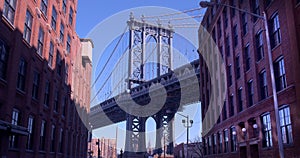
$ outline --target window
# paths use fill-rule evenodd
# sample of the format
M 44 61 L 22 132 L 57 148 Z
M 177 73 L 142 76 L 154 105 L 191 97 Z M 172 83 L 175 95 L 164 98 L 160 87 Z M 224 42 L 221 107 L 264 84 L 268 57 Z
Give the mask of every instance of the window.
M 236 67 L 235 65 L 236 69 L 236 79 L 239 79 L 241 75 L 240 74 L 240 60 L 238 55 L 235 59 L 235 63 Z
M 29 11 L 28 9 L 26 12 L 26 16 L 24 28 L 23 38 L 29 43 L 30 43 L 31 36 L 32 26 L 33 17 Z
M 236 129 L 233 125 L 230 130 L 231 140 L 231 152 L 236 152 L 237 150 L 237 134 Z
M 282 136 L 282 140 L 284 144 L 292 144 L 293 142 L 292 128 L 290 114 L 290 110 L 289 106 L 285 106 L 279 110 L 280 125 Z
M 64 27 L 63 23 L 61 23 L 60 28 L 60 41 L 63 42 L 64 40 Z
M 247 84 L 248 90 L 248 105 L 249 107 L 253 105 L 254 104 L 254 100 L 252 99 L 254 99 L 254 95 L 253 82 L 251 79 L 250 82 L 249 80 Z
M 263 129 L 262 127 L 263 132 L 262 130 L 263 136 L 263 147 L 271 147 L 273 146 L 272 142 L 272 138 L 271 123 L 270 114 L 268 113 L 266 114 L 265 114 L 261 116 L 262 118 L 262 123 Z
M 58 101 L 59 103 L 58 99 L 59 95 L 59 91 L 55 91 L 54 100 L 54 111 L 57 112 L 58 112 Z
M 18 136 L 14 134 L 10 134 L 9 137 L 9 148 L 17 148 L 18 142 Z M 20 117 L 19 119 L 19 114 L 20 114 L 19 110 L 15 109 L 13 109 L 12 115 L 11 119 L 12 117 L 12 122 L 10 122 L 14 125 L 18 125 L 19 121 Z
M 213 137 L 213 154 L 217 154 L 217 134 L 214 134 Z
M 225 43 L 226 48 L 225 49 L 226 55 L 227 57 L 230 56 L 230 43 L 229 38 L 230 37 L 226 36 Z
M 246 64 L 246 70 L 247 72 L 250 68 L 251 64 L 251 60 L 250 53 L 249 44 L 247 44 L 247 45 L 244 49 L 245 58 Z
M 222 153 L 223 151 L 223 143 L 222 136 L 222 132 L 220 132 L 218 133 L 219 137 L 219 153 Z
M 211 136 L 209 136 L 208 139 L 208 155 L 212 154 L 211 153 L 212 141 L 212 140 Z
M 21 57 L 19 64 L 18 76 L 17 81 L 17 88 L 20 90 L 25 91 L 25 87 L 26 71 L 27 64 L 26 61 L 22 58 Z
M 47 12 L 48 4 L 48 0 L 41 0 L 41 10 L 43 14 L 47 17 Z
M 260 15 L 259 0 L 253 0 L 255 1 L 251 1 L 253 2 L 252 5 L 252 12 L 255 14 Z M 258 17 L 253 16 L 253 21 L 255 22 L 258 18 Z
M 247 18 L 247 14 L 246 13 L 242 13 L 242 29 L 243 33 L 242 31 L 243 35 L 246 35 L 248 31 Z
M 273 48 L 278 45 L 281 42 L 280 27 L 278 13 L 276 13 L 276 14 L 272 16 L 269 22 L 270 26 L 269 25 L 270 29 L 270 39 L 271 47 Z
M 61 56 L 59 51 L 57 51 L 56 62 L 57 75 L 58 74 L 60 76 L 62 72 L 61 73 L 62 69 L 61 71 L 62 67 L 62 61 Z
M 276 89 L 277 91 L 281 91 L 283 89 L 287 87 L 286 78 L 285 68 L 284 59 L 282 56 L 281 58 L 274 63 L 274 72 L 276 84 Z
M 51 24 L 51 27 L 54 29 L 52 30 L 56 30 L 57 16 L 57 12 L 54 6 L 53 5 L 52 10 Z
M 38 42 L 37 53 L 42 56 L 43 54 L 43 47 L 44 43 L 43 45 L 44 41 L 44 32 L 41 27 L 39 30 Z
M 260 92 L 261 100 L 265 99 L 268 95 L 268 89 L 267 84 L 266 71 L 264 70 L 259 74 L 260 88 Z
M 63 130 L 61 127 L 60 131 L 59 140 L 59 146 L 58 144 L 59 152 L 62 153 L 63 151 Z
M 71 49 L 71 38 L 69 34 L 67 37 L 67 41 L 66 45 L 67 47 L 66 46 L 67 53 L 70 53 Z
M 14 19 L 15 15 L 16 4 L 17 0 L 4 0 L 5 4 L 4 2 L 3 15 L 12 25 L 14 23 Z
M 234 37 L 233 38 L 234 46 L 235 48 L 238 44 L 238 34 L 237 25 L 234 25 L 233 30 Z
M 232 84 L 232 69 L 231 71 L 232 66 L 230 64 L 227 69 L 228 69 L 228 85 L 231 86 Z
M 69 70 L 68 72 L 69 67 L 67 63 L 65 66 L 65 84 L 68 84 L 68 74 Z
M 74 9 L 70 8 L 69 15 L 69 25 L 72 26 L 73 22 L 73 10 Z
M 44 100 L 44 105 L 48 107 L 49 106 L 49 102 L 50 90 L 50 82 L 48 81 L 46 81 L 45 85 Z
M 50 144 L 50 152 L 55 152 L 55 127 L 56 129 L 55 125 L 52 125 L 51 131 Z
M 1 39 L 0 41 L 0 78 L 2 79 L 6 79 L 7 66 L 9 49 L 6 45 Z
M 51 68 L 53 64 L 53 57 L 54 49 L 54 45 L 52 41 L 50 41 L 49 51 L 48 64 Z
M 10 122 L 14 125 L 18 125 L 19 121 L 19 110 L 15 109 L 13 109 L 12 116 L 12 122 Z
M 62 116 L 65 116 L 66 112 L 66 107 L 68 103 L 68 97 L 64 97 L 63 101 L 62 102 L 62 110 L 61 114 L 62 112 Z
M 62 9 L 64 14 L 66 14 L 67 2 L 67 0 L 62 0 Z
M 39 73 L 35 71 L 34 73 L 33 80 L 32 96 L 32 98 L 37 99 L 38 99 L 39 86 L 40 74 Z
M 33 134 L 34 126 L 33 128 L 34 124 L 34 120 L 33 116 L 29 116 L 28 121 L 28 125 L 27 130 L 28 128 L 28 133 L 27 140 L 26 149 L 31 150 L 33 149 Z
M 229 100 L 230 112 L 229 110 L 230 114 L 229 113 L 230 117 L 234 115 L 234 99 L 233 95 L 230 95 Z
M 257 33 L 255 37 L 256 43 L 256 49 L 257 57 L 257 61 L 261 60 L 264 56 L 263 41 L 262 35 L 262 31 L 261 31 Z
M 238 105 L 239 109 L 238 107 L 239 111 L 239 112 L 243 111 L 243 105 L 242 92 L 242 88 L 239 88 L 237 96 L 238 98 Z
M 40 136 L 40 140 L 39 149 L 43 151 L 44 149 L 45 151 L 45 142 L 46 144 L 45 140 L 46 136 L 45 137 L 46 131 L 46 121 L 44 120 L 43 119 L 41 123 Z
M 225 145 L 224 143 L 225 147 L 224 145 L 224 151 L 225 153 L 229 152 L 229 138 L 228 131 L 226 128 L 224 131 L 224 139 Z
M 225 7 L 223 10 L 223 12 L 224 26 L 224 28 L 227 28 L 228 24 L 227 10 Z

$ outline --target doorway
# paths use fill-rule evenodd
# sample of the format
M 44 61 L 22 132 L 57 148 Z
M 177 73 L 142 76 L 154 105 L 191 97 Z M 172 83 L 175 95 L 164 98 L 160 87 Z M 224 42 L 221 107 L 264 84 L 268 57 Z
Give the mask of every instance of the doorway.
M 254 145 L 250 145 L 250 148 L 251 158 L 259 158 L 258 148 L 258 144 L 252 144 Z

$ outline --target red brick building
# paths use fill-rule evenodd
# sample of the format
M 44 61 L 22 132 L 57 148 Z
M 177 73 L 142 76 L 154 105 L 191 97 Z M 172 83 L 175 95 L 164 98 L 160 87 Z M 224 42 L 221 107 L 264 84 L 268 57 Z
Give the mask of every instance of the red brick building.
M 218 47 L 224 61 L 226 67 L 227 83 L 227 92 L 224 106 L 217 122 L 207 134 L 203 135 L 204 149 L 205 157 L 271 157 L 279 157 L 278 144 L 273 99 L 270 71 L 268 59 L 266 37 L 263 20 L 227 7 L 218 6 L 207 9 L 202 24 L 208 31 Z M 264 10 L 266 12 L 269 26 L 273 62 L 279 106 L 280 127 L 284 146 L 284 152 L 286 157 L 299 157 L 300 153 L 300 114 L 300 45 L 300 17 L 297 15 L 300 11 L 300 0 L 290 0 L 286 1 L 278 0 L 219 0 L 219 2 L 234 6 L 261 15 Z M 201 87 L 202 115 L 205 119 L 208 107 L 211 88 L 211 82 L 208 71 L 203 58 L 200 58 L 200 65 L 203 65 L 200 76 L 202 76 Z
M 91 57 L 92 41 L 85 39 L 80 39 L 75 31 L 77 4 L 77 0 L 4 0 L 0 2 L 0 157 L 78 157 L 82 158 L 87 156 L 87 142 L 88 132 L 84 124 L 86 120 L 82 121 L 79 116 L 86 117 L 89 110 L 90 95 Z
M 117 143 L 116 139 L 112 139 L 103 138 L 99 139 L 100 145 L 99 143 L 100 152 L 100 156 L 104 158 L 116 158 L 117 156 L 117 148 L 116 143 Z M 98 144 L 97 146 L 98 139 L 92 139 L 91 144 L 89 144 L 89 149 L 91 148 L 92 153 L 91 155 L 93 158 L 98 156 Z

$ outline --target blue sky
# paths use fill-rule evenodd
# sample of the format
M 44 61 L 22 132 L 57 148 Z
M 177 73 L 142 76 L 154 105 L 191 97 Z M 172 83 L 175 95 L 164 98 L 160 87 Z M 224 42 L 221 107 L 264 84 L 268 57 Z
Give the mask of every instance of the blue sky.
M 199 6 L 199 0 L 78 0 L 77 17 L 77 23 L 76 30 L 79 36 L 81 37 L 85 37 L 92 28 L 100 22 L 106 18 L 120 11 L 136 7 L 147 6 L 155 6 L 166 7 L 182 11 L 183 10 L 185 10 L 193 8 L 198 8 Z
M 199 0 L 135 0 L 101 0 L 79 0 L 78 2 L 77 17 L 76 22 L 77 20 L 76 30 L 79 36 L 82 38 L 86 37 L 93 29 L 97 25 L 118 12 L 132 8 L 146 6 L 154 6 L 165 7 L 181 11 L 200 7 L 199 6 Z M 189 115 L 195 122 L 193 126 L 190 131 L 190 140 L 192 140 L 196 137 L 200 135 L 200 103 L 199 103 L 189 106 L 183 111 L 181 113 L 185 115 Z M 118 134 L 118 139 L 124 139 L 124 131 L 122 131 L 125 127 L 125 122 L 119 124 L 107 127 L 94 131 L 94 137 L 102 137 L 115 138 L 116 134 L 116 127 L 119 127 Z M 181 123 L 182 117 L 176 114 L 175 121 L 175 127 L 176 143 L 186 142 L 186 136 L 185 129 Z M 150 123 L 146 125 L 148 130 L 154 130 L 153 125 L 154 127 L 153 121 L 149 121 Z M 124 148 L 124 143 L 118 143 L 118 148 Z M 98 63 L 93 63 L 94 68 L 98 66 Z M 93 50 L 93 53 L 97 53 L 98 50 Z M 102 35 L 104 36 L 100 38 L 105 38 L 107 35 Z M 188 51 L 193 51 L 194 53 L 194 48 Z M 153 140 L 151 140 L 151 144 L 154 144 Z M 148 137 L 147 142 L 148 145 L 149 138 Z M 192 32 L 196 34 L 198 32 Z M 179 51 L 185 51 L 179 49 Z M 93 71 L 99 71 L 98 69 Z M 185 47 L 186 45 L 181 46 Z

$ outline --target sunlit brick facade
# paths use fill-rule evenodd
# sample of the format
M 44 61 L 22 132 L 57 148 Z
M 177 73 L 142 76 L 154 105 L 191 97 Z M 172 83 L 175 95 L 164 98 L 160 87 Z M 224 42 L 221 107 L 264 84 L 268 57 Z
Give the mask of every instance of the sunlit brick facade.
M 87 39 L 80 39 L 75 31 L 77 7 L 77 0 L 4 0 L 0 2 L 0 105 L 0 157 L 68 157 L 72 158 L 77 157 L 87 157 L 87 143 L 88 131 L 84 124 L 87 120 L 85 119 L 89 110 L 90 95 L 91 57 L 92 42 Z M 81 121 L 79 115 L 85 118 Z
M 211 35 L 219 49 L 225 63 L 227 79 L 227 92 L 224 106 L 217 122 L 209 132 L 203 136 L 204 149 L 205 157 L 242 157 L 279 157 L 277 136 L 270 71 L 268 59 L 266 38 L 263 20 L 241 12 L 221 6 L 212 8 L 208 8 L 203 19 L 202 24 Z M 261 15 L 265 10 L 267 14 L 272 51 L 272 55 L 279 106 L 280 127 L 282 135 L 284 147 L 284 152 L 286 157 L 299 157 L 300 153 L 299 147 L 300 145 L 300 121 L 299 117 L 300 109 L 300 27 L 300 20 L 298 14 L 300 10 L 300 0 L 294 0 L 285 1 L 279 0 L 219 0 L 219 2 L 225 3 Z M 204 120 L 208 108 L 211 83 L 207 69 L 203 58 L 200 58 L 200 65 L 203 65 L 200 76 L 202 76 L 201 85 L 202 117 Z

